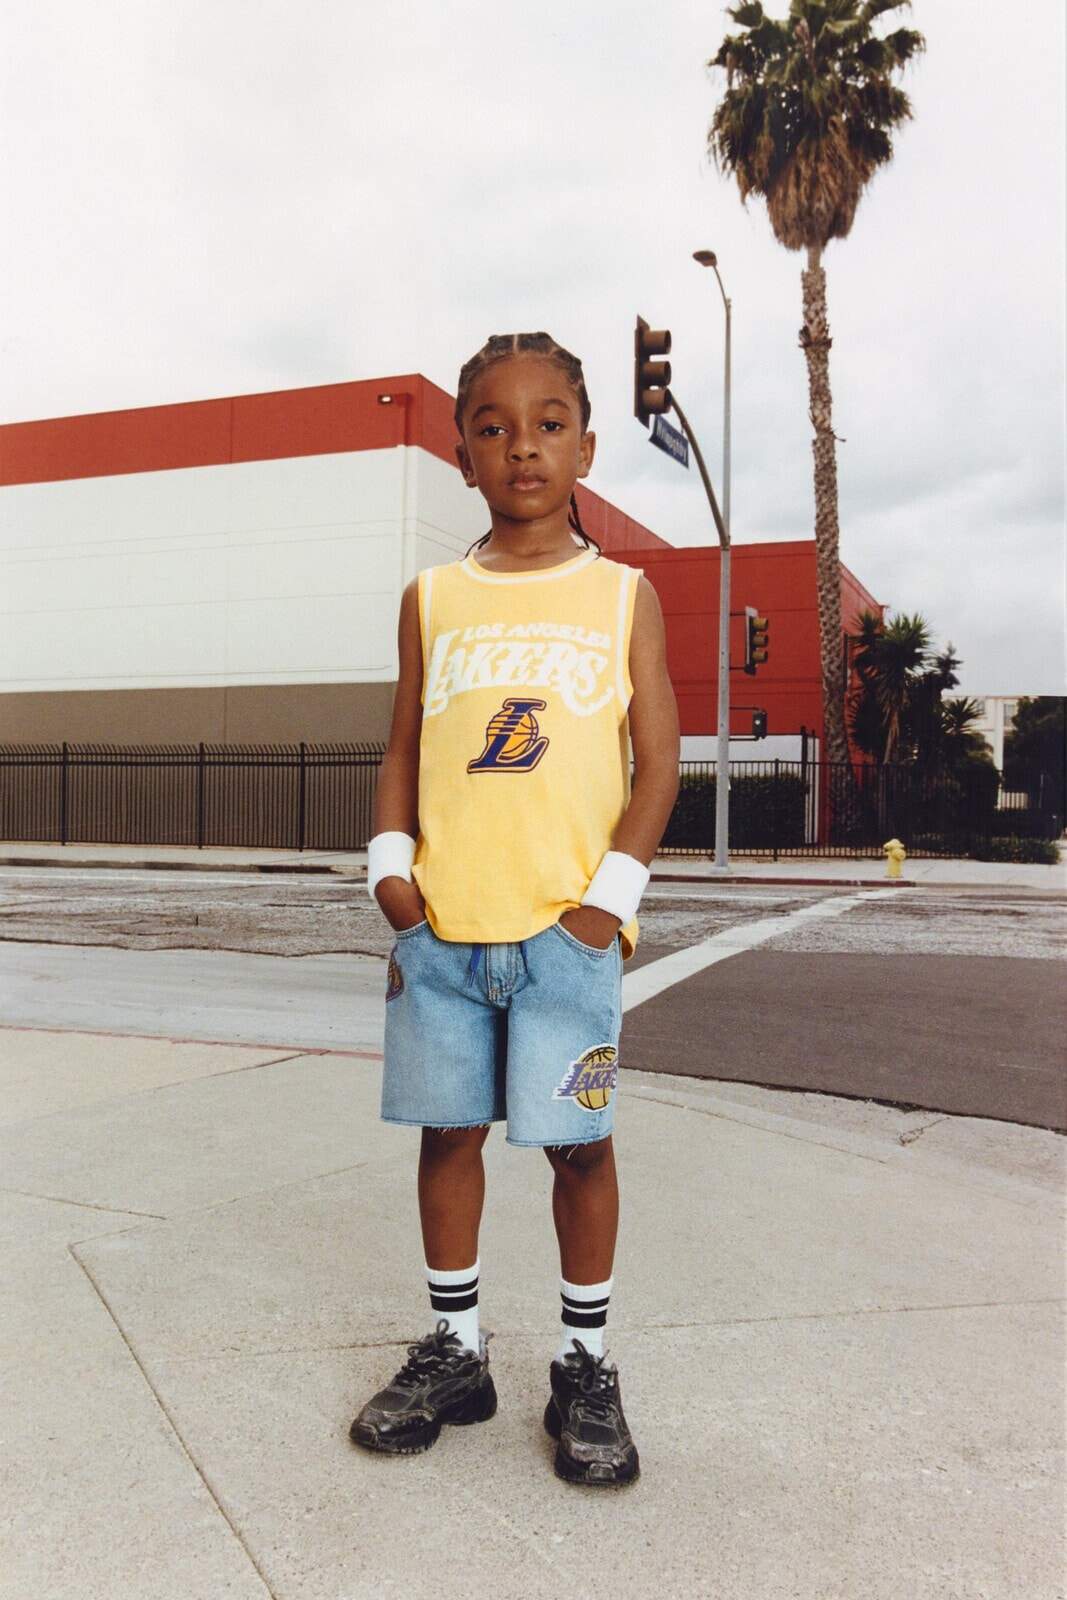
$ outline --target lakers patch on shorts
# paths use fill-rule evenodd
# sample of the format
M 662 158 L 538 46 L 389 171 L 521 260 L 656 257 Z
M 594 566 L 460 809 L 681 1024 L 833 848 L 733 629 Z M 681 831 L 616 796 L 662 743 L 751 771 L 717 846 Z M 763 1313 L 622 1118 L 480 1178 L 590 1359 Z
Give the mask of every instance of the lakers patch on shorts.
M 578 1105 L 590 1112 L 601 1111 L 607 1106 L 618 1079 L 617 1049 L 612 1044 L 600 1044 L 587 1049 L 575 1061 L 571 1062 L 563 1079 L 553 1092 L 553 1099 L 572 1099 Z

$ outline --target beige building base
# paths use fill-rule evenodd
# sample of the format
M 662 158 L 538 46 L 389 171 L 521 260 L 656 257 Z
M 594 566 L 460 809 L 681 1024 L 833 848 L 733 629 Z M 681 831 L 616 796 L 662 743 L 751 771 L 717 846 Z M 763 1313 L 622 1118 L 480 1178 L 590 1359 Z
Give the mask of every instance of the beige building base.
M 387 738 L 395 685 L 389 682 L 218 686 L 210 688 L 50 691 L 0 695 L 0 744 L 233 744 L 356 743 L 382 742 Z

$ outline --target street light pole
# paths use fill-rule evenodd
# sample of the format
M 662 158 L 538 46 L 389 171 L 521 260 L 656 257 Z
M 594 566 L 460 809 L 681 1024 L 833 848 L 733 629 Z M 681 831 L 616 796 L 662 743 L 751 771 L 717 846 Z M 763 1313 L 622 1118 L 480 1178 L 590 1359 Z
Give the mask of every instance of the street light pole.
M 725 308 L 725 328 L 722 525 L 719 529 L 720 559 L 718 682 L 716 781 L 715 854 L 713 870 L 723 875 L 730 872 L 728 856 L 729 782 L 729 664 L 731 574 L 730 514 L 731 416 L 731 301 L 726 295 L 714 252 L 702 250 L 693 253 L 697 262 L 714 270 Z

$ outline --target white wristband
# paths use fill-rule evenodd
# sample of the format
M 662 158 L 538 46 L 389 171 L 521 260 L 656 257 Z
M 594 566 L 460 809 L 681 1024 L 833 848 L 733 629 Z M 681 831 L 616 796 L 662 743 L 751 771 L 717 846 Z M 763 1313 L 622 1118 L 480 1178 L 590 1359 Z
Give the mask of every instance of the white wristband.
M 595 906 L 617 916 L 623 925 L 629 923 L 636 914 L 641 897 L 650 877 L 650 870 L 632 856 L 616 851 L 608 851 L 602 859 L 582 899 L 581 904 Z
M 396 831 L 378 833 L 368 843 L 367 889 L 371 899 L 375 899 L 376 887 L 381 880 L 390 876 L 397 876 L 408 882 L 412 882 L 412 868 L 415 852 L 415 840 L 405 833 Z

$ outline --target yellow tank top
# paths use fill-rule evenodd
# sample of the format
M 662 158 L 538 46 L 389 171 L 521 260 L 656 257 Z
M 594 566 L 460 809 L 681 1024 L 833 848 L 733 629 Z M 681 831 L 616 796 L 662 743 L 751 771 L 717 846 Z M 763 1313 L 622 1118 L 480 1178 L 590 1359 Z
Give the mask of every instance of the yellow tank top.
M 580 902 L 630 799 L 630 767 L 627 710 L 632 691 L 628 660 L 638 571 L 585 550 L 558 567 L 522 573 L 492 573 L 472 559 L 423 571 L 418 582 L 423 655 L 422 724 L 419 777 L 419 826 L 414 871 L 433 931 L 446 940 L 475 943 L 520 941 L 539 933 Z M 631 954 L 638 934 L 635 920 L 623 930 L 623 954 Z

